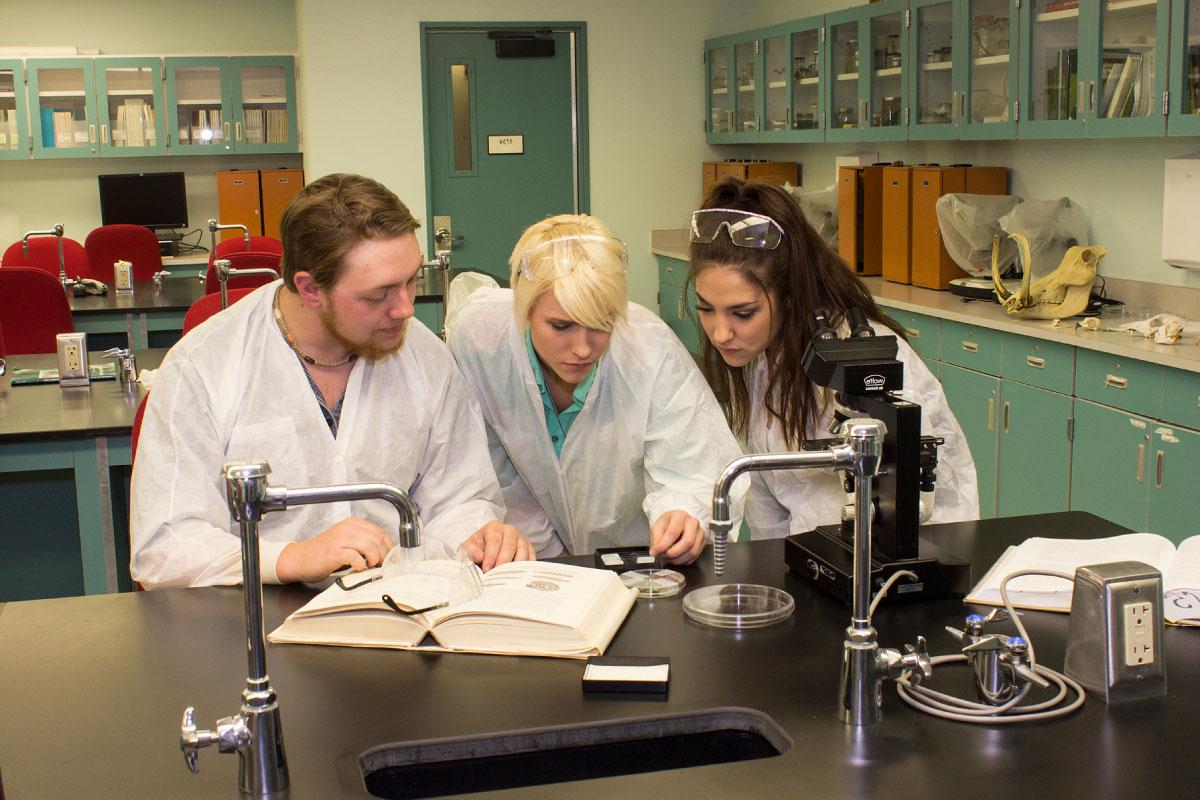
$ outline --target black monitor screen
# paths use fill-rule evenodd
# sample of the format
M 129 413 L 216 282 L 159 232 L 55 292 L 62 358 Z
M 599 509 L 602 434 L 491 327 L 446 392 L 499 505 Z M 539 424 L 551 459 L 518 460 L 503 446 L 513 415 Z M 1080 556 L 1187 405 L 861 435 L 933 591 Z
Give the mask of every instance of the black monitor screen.
M 160 173 L 98 175 L 101 218 L 102 225 L 121 224 L 132 224 L 155 228 L 187 228 L 188 221 L 184 172 L 166 172 Z

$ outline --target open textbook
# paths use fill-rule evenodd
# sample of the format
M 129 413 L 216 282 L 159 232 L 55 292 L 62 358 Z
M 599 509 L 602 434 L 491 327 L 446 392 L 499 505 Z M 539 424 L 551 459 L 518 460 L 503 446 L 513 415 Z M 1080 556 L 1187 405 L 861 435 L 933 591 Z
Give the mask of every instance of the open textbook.
M 362 583 L 380 573 L 378 569 L 354 574 L 350 591 L 333 584 L 291 615 L 268 637 L 271 642 L 407 649 L 440 649 L 450 651 L 574 658 L 602 655 L 636 600 L 637 590 L 625 587 L 612 571 L 555 563 L 522 561 L 501 565 L 483 575 L 479 596 L 453 605 L 407 616 L 396 612 L 382 599 L 385 594 L 401 609 L 409 612 L 438 605 L 447 599 L 445 581 L 429 575 L 407 574 Z M 437 644 L 421 646 L 428 635 Z
M 1072 574 L 1081 566 L 1121 561 L 1141 561 L 1162 572 L 1164 592 L 1163 614 L 1166 622 L 1179 625 L 1200 626 L 1200 536 L 1189 537 L 1177 547 L 1165 537 L 1149 533 L 1132 533 L 1113 537 L 1089 540 L 1030 538 L 1018 546 L 1009 547 L 968 595 L 963 602 L 1002 606 L 999 590 L 1000 582 L 1007 575 L 1024 569 L 1046 569 Z M 1047 576 L 1023 576 L 1008 583 L 1008 596 L 1015 607 L 1039 610 L 1070 612 L 1074 583 Z

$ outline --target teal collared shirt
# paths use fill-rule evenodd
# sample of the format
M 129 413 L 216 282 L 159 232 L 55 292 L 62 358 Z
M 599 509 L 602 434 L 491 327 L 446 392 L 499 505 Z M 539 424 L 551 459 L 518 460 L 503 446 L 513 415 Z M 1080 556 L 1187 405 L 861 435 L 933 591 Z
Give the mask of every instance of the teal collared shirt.
M 573 392 L 571 405 L 559 413 L 547 386 L 541 365 L 534 349 L 530 332 L 527 330 L 525 337 L 526 349 L 535 379 L 539 387 L 547 428 L 557 456 L 561 456 L 561 450 L 567 433 L 584 405 L 596 372 L 596 365 L 576 387 Z

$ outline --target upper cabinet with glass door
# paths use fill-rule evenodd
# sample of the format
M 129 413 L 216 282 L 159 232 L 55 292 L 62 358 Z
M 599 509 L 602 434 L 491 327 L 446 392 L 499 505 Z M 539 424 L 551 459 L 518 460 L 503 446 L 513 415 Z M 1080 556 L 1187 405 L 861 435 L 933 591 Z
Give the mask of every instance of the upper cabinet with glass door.
M 962 117 L 966 82 L 966 56 L 962 44 L 965 40 L 960 34 L 961 4 L 952 0 L 912 0 L 910 7 L 909 48 L 912 66 L 909 71 L 911 107 L 908 135 L 912 139 L 953 139 L 958 137 Z
M 1099 4 L 1084 4 L 1085 28 L 1090 39 L 1100 45 L 1090 52 L 1087 74 L 1085 125 L 1089 136 L 1157 136 L 1165 133 L 1163 94 L 1167 86 L 1169 30 L 1169 3 L 1152 0 L 1100 0 Z
M 162 155 L 166 153 L 166 143 L 161 60 L 156 58 L 97 58 L 94 63 L 100 124 L 99 142 L 101 156 Z
M 959 23 L 960 39 L 964 44 L 961 55 L 967 66 L 961 71 L 965 79 L 960 88 L 959 103 L 957 107 L 959 135 L 961 139 L 1011 139 L 1017 136 L 1017 99 L 1020 26 L 1014 0 L 956 0 L 965 8 Z
M 822 17 L 815 17 L 775 26 L 759 31 L 765 86 L 763 95 L 762 131 L 757 141 L 770 142 L 815 142 L 824 140 L 823 127 L 820 122 L 822 87 Z
M 92 59 L 78 58 L 74 59 L 32 59 L 26 62 L 33 148 L 35 156 L 41 158 L 64 158 L 93 157 L 99 155 L 99 133 L 95 101 L 93 65 Z
M 26 116 L 26 96 L 23 73 L 23 63 L 18 60 L 0 60 L 0 159 L 26 159 L 30 154 L 27 138 L 28 124 Z
M 1083 137 L 1084 104 L 1086 85 L 1085 67 L 1089 62 L 1089 41 L 1084 37 L 1079 8 L 1079 0 L 1032 0 L 1021 9 L 1021 95 L 1019 109 L 1020 136 L 1024 138 Z
M 861 10 L 856 8 L 826 15 L 826 44 L 824 64 L 825 79 L 825 111 L 827 122 L 826 141 L 860 141 L 863 135 L 862 124 L 866 92 L 861 88 L 860 69 L 862 50 L 860 46 L 862 15 Z
M 186 57 L 166 59 L 167 102 L 173 127 L 172 153 L 277 152 L 298 152 L 294 71 L 293 59 L 289 56 L 262 56 L 258 57 Z
M 707 121 L 708 142 L 724 143 L 757 141 L 761 127 L 762 59 L 759 40 L 754 31 L 707 41 L 705 55 L 707 71 L 709 117 Z
M 909 50 L 906 21 L 909 17 L 908 0 L 883 0 L 864 7 L 866 42 L 860 53 L 860 63 L 869 81 L 864 117 L 864 139 L 868 141 L 889 141 L 908 139 L 908 123 L 906 115 L 909 93 L 907 82 Z
M 1168 132 L 1177 135 L 1200 135 L 1200 0 L 1174 0 L 1172 4 L 1171 39 L 1171 74 Z

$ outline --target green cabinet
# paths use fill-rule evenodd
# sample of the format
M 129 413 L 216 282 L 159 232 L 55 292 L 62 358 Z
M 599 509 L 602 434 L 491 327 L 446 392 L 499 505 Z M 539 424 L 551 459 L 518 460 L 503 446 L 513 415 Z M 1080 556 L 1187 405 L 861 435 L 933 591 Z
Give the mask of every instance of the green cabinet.
M 701 338 L 704 335 L 699 327 L 694 287 L 685 287 L 688 270 L 687 262 L 663 256 L 657 256 L 659 264 L 659 315 L 676 334 L 687 349 L 694 354 L 699 354 Z
M 907 65 L 909 52 L 909 37 L 905 34 L 909 0 L 884 0 L 876 3 L 826 15 L 826 50 L 825 73 L 827 77 L 826 106 L 825 111 L 828 121 L 826 141 L 901 141 L 909 138 L 903 112 L 908 104 Z
M 1200 135 L 1200 0 L 1172 0 L 1171 12 L 1170 82 L 1169 86 L 1168 133 L 1175 135 Z
M 1152 0 L 1101 0 L 1077 3 L 1074 8 L 1060 0 L 1034 0 L 1021 10 L 1021 138 L 1101 136 L 1153 136 L 1165 134 L 1163 90 L 1167 84 L 1169 3 Z
M 66 158 L 93 157 L 99 155 L 99 128 L 92 58 L 63 59 L 32 59 L 26 62 L 32 143 L 34 155 L 40 158 Z
M 999 443 L 996 426 L 1000 395 L 1000 380 L 996 377 L 943 362 L 940 371 L 940 377 L 948 404 L 962 428 L 970 449 L 977 473 L 981 519 L 993 518 L 996 514 L 996 493 Z
M 183 57 L 166 59 L 166 91 L 173 138 L 172 154 L 265 153 L 299 152 L 295 94 L 294 61 L 291 56 L 249 56 L 245 57 Z
M 1151 422 L 1145 418 L 1083 400 L 1076 400 L 1075 407 L 1073 459 L 1071 479 L 1071 510 L 1085 510 L 1135 530 L 1142 531 L 1147 529 L 1148 478 L 1151 455 Z
M 707 128 L 709 141 L 727 143 L 756 141 L 755 135 L 761 128 L 760 112 L 762 87 L 762 71 L 761 44 L 754 31 L 707 41 L 705 49 L 708 93 L 708 111 Z
M 1147 528 L 1170 538 L 1177 543 L 1192 535 L 1200 534 L 1200 513 L 1197 509 L 1197 490 L 1200 486 L 1200 432 L 1160 424 L 1156 424 L 1151 435 L 1151 447 L 1152 451 Z
M 97 58 L 94 62 L 97 107 L 100 129 L 100 156 L 120 156 L 165 155 L 167 143 L 164 109 L 164 95 L 161 60 L 157 58 Z
M 30 149 L 27 133 L 29 129 L 26 111 L 26 94 L 23 62 L 16 59 L 0 59 L 0 159 L 23 159 L 29 157 Z
M 821 113 L 824 86 L 821 79 L 824 61 L 823 16 L 793 21 L 759 31 L 759 46 L 763 56 L 762 71 L 765 88 L 761 95 L 763 105 L 761 111 L 762 129 L 756 140 L 764 142 L 817 142 L 825 140 Z
M 1000 387 L 999 435 L 996 501 L 996 515 L 1001 517 L 1062 511 L 1069 509 L 1072 397 L 1009 380 L 1003 380 Z
M 884 308 L 885 313 L 900 325 L 903 329 L 906 339 L 916 352 L 928 361 L 935 361 L 940 359 L 940 320 L 935 317 L 900 309 Z

